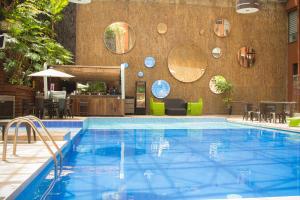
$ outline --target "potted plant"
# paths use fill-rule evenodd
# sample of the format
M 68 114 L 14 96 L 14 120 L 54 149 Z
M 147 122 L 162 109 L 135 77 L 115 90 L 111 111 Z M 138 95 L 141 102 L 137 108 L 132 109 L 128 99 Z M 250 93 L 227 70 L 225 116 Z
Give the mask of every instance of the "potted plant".
M 232 99 L 233 85 L 222 76 L 216 76 L 215 79 L 215 86 L 218 92 L 222 94 L 223 94 L 223 101 L 225 105 L 227 110 L 228 110 L 228 114 L 231 115 L 232 113 L 232 104 L 231 106 Z

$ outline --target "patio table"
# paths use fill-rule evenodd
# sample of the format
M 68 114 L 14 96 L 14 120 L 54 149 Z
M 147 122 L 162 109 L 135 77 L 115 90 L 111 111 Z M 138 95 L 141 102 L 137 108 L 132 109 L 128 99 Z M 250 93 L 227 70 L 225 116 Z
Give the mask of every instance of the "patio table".
M 25 126 L 28 138 L 28 143 L 31 143 L 31 133 L 33 133 L 34 137 L 34 141 L 36 141 L 36 135 L 30 126 L 31 125 L 26 124 Z M 0 120 L 0 125 L 2 133 L 2 139 L 4 142 L 4 137 L 5 129 L 6 125 L 12 120 L 6 119 L 4 120 Z
M 291 116 L 292 118 L 294 111 L 294 109 L 297 103 L 296 102 L 280 101 L 260 101 L 260 106 L 274 105 L 276 109 L 277 106 L 283 106 L 283 112 L 285 112 L 288 105 L 289 111 L 289 116 Z
M 234 100 L 236 101 L 231 101 L 232 110 L 232 114 L 237 114 L 241 115 L 239 114 L 244 115 L 245 113 L 245 106 L 251 104 L 250 102 L 239 100 Z

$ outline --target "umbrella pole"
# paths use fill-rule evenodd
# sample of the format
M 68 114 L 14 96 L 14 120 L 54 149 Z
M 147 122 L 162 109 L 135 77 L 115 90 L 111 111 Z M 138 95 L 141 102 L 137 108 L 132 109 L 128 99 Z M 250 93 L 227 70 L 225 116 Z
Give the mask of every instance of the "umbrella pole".
M 43 77 L 44 85 L 44 99 L 47 99 L 48 97 L 48 87 L 47 76 L 45 76 Z M 45 61 L 44 66 L 44 70 L 47 70 L 47 64 Z

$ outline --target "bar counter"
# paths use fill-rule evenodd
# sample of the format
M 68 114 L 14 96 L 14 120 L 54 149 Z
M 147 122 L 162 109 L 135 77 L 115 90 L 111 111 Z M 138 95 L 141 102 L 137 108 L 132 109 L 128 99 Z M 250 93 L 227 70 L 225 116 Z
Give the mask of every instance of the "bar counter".
M 125 100 L 121 99 L 121 95 L 71 95 L 72 103 L 72 107 L 73 115 L 78 116 L 124 116 L 124 101 Z

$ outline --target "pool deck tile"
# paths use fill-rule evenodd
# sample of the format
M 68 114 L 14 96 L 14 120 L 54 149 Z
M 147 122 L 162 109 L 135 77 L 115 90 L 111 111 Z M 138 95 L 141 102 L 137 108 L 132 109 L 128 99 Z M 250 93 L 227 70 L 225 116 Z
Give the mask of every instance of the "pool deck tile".
M 9 144 L 7 150 L 7 161 L 0 161 L 0 199 L 3 198 L 14 199 L 13 193 L 21 190 L 33 177 L 46 163 L 51 157 L 48 151 L 42 142 L 39 141 L 34 143 L 28 144 L 18 144 L 17 149 L 17 156 L 12 156 L 12 144 Z M 67 141 L 57 141 L 58 146 L 61 148 Z M 0 147 L 0 153 L 2 156 L 3 148 L 3 143 L 1 140 Z M 56 150 L 53 145 L 50 145 L 53 151 L 56 152 Z
M 81 129 L 82 128 L 49 128 L 47 129 L 51 134 L 55 141 L 60 141 L 67 140 L 68 137 L 69 139 L 69 134 L 71 134 L 71 137 Z M 25 128 L 20 128 L 18 135 L 18 140 L 23 141 L 27 141 L 27 134 Z M 11 128 L 8 135 L 8 140 L 12 140 L 13 138 L 14 132 L 14 128 Z M 38 136 L 37 135 L 37 140 L 39 140 Z M 33 140 L 33 136 L 30 137 L 32 137 L 31 139 Z

